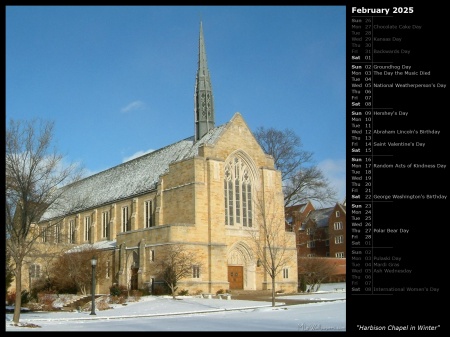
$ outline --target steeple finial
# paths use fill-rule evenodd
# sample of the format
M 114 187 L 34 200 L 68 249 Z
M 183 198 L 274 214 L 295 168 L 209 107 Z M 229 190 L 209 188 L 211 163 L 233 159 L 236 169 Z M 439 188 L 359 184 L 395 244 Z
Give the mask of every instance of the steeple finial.
M 194 101 L 195 127 L 195 141 L 201 139 L 207 132 L 215 127 L 214 116 L 214 106 L 211 82 L 209 71 L 207 65 L 206 52 L 203 33 L 202 21 L 200 21 L 199 51 L 198 58 L 198 68 L 196 78 Z

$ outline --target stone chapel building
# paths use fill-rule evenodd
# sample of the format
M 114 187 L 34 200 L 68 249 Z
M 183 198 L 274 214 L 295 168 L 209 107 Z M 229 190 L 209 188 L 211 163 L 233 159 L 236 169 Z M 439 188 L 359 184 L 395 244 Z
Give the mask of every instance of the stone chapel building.
M 251 233 L 258 232 L 263 218 L 256 204 L 262 200 L 275 216 L 287 244 L 288 262 L 276 277 L 276 290 L 297 292 L 297 257 L 295 233 L 284 230 L 284 207 L 280 172 L 275 169 L 273 158 L 263 152 L 241 114 L 237 111 L 227 123 L 216 127 L 213 95 L 210 74 L 208 70 L 202 24 L 200 23 L 198 68 L 196 78 L 194 105 L 194 135 L 142 156 L 83 179 L 64 188 L 64 196 L 68 203 L 77 200 L 85 200 L 83 208 L 76 211 L 67 212 L 48 209 L 38 224 L 42 237 L 39 244 L 65 246 L 67 250 L 89 245 L 102 252 L 103 258 L 98 262 L 106 265 L 106 272 L 97 279 L 96 292 L 106 294 L 113 284 L 126 285 L 131 284 L 132 288 L 141 289 L 157 281 L 153 266 L 158 257 L 158 251 L 168 245 L 177 244 L 194 251 L 201 260 L 199 266 L 192 266 L 192 275 L 177 282 L 178 289 L 187 289 L 191 294 L 199 291 L 213 293 L 220 289 L 236 289 L 253 290 L 272 289 L 271 279 L 259 263 Z M 57 221 L 57 225 L 46 227 Z M 27 277 L 33 273 L 24 272 Z

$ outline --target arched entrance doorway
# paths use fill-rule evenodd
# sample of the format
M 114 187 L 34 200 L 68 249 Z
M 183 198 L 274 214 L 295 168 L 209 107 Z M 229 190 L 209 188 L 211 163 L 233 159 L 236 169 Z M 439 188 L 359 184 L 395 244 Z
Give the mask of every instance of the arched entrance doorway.
M 127 259 L 127 277 L 129 290 L 138 290 L 138 281 L 139 261 L 138 254 L 136 251 L 132 251 L 129 255 Z
M 236 242 L 229 250 L 228 255 L 228 279 L 230 290 L 256 290 L 256 263 L 250 248 L 245 242 Z

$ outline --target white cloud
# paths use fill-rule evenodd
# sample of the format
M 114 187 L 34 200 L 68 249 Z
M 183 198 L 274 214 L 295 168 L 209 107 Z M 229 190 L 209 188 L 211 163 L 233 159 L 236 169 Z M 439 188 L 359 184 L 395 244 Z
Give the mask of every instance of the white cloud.
M 128 105 L 121 109 L 121 112 L 126 113 L 128 113 L 135 110 L 142 110 L 145 106 L 144 102 L 138 100 L 130 103 Z
M 154 149 L 150 149 L 146 151 L 140 151 L 136 152 L 130 156 L 129 157 L 125 157 L 122 161 L 123 163 L 131 160 L 144 155 L 150 153 L 154 151 Z
M 107 168 L 103 169 L 102 169 L 94 171 L 89 169 L 85 169 L 84 171 L 83 178 L 89 177 L 102 171 L 106 170 Z

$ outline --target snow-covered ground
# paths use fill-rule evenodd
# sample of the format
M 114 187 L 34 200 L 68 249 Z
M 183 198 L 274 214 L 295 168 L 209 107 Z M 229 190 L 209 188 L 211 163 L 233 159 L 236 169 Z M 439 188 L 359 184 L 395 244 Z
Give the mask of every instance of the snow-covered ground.
M 346 323 L 346 292 L 334 289 L 344 287 L 346 283 L 332 283 L 322 285 L 318 292 L 312 293 L 277 297 L 276 306 L 272 307 L 270 302 L 235 300 L 206 299 L 193 297 L 179 297 L 175 300 L 168 296 L 150 296 L 142 297 L 138 302 L 129 302 L 124 305 L 113 305 L 111 310 L 96 310 L 96 315 L 91 315 L 90 311 L 74 312 L 36 312 L 22 313 L 19 326 L 15 326 L 12 322 L 12 314 L 6 314 L 6 331 L 345 331 Z M 315 303 L 285 306 L 281 299 L 290 299 L 298 298 L 319 301 Z

